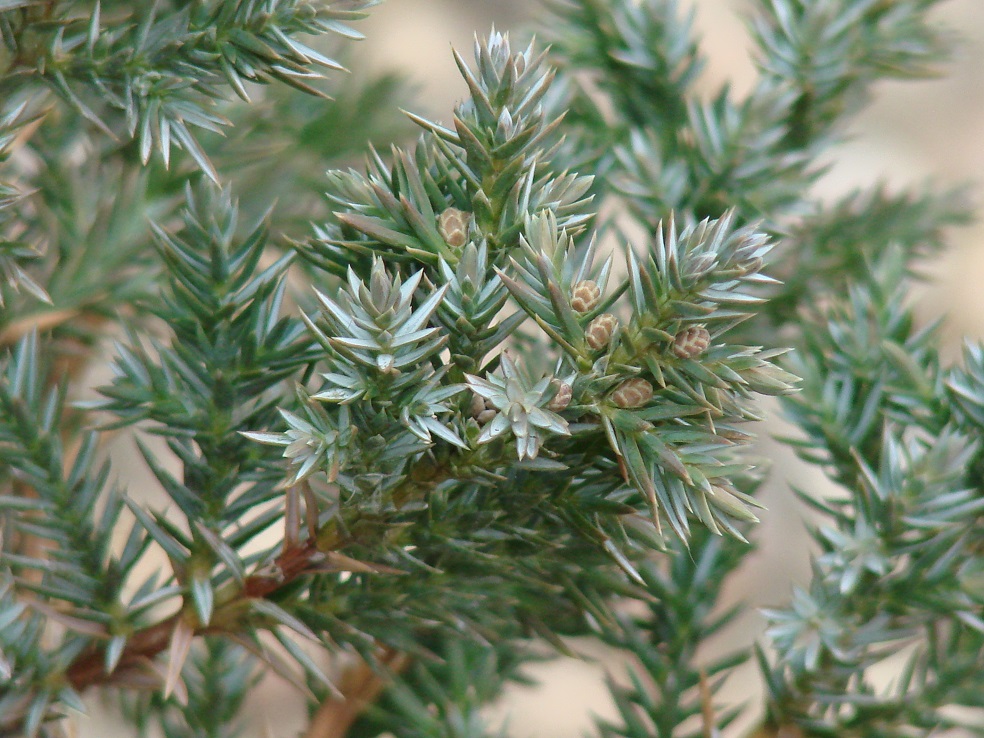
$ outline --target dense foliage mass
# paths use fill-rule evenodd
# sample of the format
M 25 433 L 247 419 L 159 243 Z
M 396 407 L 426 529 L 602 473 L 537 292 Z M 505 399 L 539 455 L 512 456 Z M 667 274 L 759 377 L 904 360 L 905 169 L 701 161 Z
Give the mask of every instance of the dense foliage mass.
M 447 123 L 394 116 L 400 83 L 383 76 L 360 87 L 338 81 L 337 38 L 354 39 L 365 1 L 328 6 L 311 0 L 164 0 L 154 3 L 0 0 L 0 521 L 0 736 L 61 736 L 98 687 L 139 735 L 247 736 L 238 714 L 267 670 L 292 681 L 310 702 L 309 736 L 500 736 L 482 709 L 547 646 L 569 654 L 568 636 L 592 636 L 635 657 L 628 681 L 608 684 L 620 717 L 597 723 L 596 735 L 635 738 L 723 735 L 741 711 L 715 704 L 715 692 L 733 668 L 755 657 L 767 691 L 760 736 L 911 736 L 983 727 L 984 606 L 984 348 L 969 344 L 959 366 L 941 365 L 934 328 L 917 325 L 906 299 L 916 260 L 941 247 L 943 229 L 967 218 L 955 193 L 862 191 L 830 204 L 812 199 L 819 160 L 876 80 L 931 72 L 946 44 L 928 19 L 934 0 L 763 0 L 750 5 L 759 81 L 747 95 L 696 92 L 702 60 L 688 19 L 672 0 L 557 0 L 542 25 L 547 43 L 519 44 L 496 30 L 476 41 L 473 61 L 454 54 L 468 93 Z M 762 397 L 779 396 L 800 433 L 790 443 L 842 490 L 832 499 L 802 498 L 818 511 L 812 581 L 768 615 L 767 644 L 708 662 L 697 649 L 734 616 L 718 607 L 722 584 L 749 552 L 760 510 L 752 422 L 777 406 Z M 157 484 L 147 491 L 115 474 L 101 448 L 121 428 Z M 871 681 L 871 668 L 904 649 L 904 666 L 889 688 Z M 89 372 L 109 352 L 111 377 Z

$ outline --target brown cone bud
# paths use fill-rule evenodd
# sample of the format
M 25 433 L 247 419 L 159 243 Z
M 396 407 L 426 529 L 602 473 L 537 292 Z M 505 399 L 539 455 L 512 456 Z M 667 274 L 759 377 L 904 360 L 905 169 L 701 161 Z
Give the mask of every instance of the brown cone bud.
M 446 243 L 455 248 L 461 248 L 468 240 L 469 222 L 471 217 L 470 213 L 449 206 L 438 217 L 438 231 Z
M 558 412 L 564 409 L 570 404 L 572 397 L 572 388 L 570 384 L 555 379 L 551 381 L 557 388 L 557 392 L 547 405 L 547 409 L 554 412 Z
M 617 319 L 613 314 L 605 313 L 596 317 L 590 322 L 585 331 L 585 338 L 590 348 L 594 350 L 602 350 L 608 346 L 612 335 L 619 324 Z
M 496 416 L 496 410 L 490 401 L 474 393 L 471 400 L 470 407 L 471 416 L 477 421 L 480 426 L 484 426 Z
M 578 313 L 584 314 L 596 307 L 600 300 L 601 295 L 601 291 L 597 284 L 591 280 L 583 280 L 575 284 L 572 288 L 570 304 L 573 310 Z
M 616 406 L 623 408 L 633 408 L 641 406 L 650 400 L 653 395 L 653 388 L 651 384 L 644 379 L 636 377 L 625 381 L 616 388 L 610 397 Z
M 703 353 L 710 344 L 711 337 L 705 326 L 697 325 L 682 330 L 675 336 L 671 349 L 674 355 L 682 359 L 693 358 Z

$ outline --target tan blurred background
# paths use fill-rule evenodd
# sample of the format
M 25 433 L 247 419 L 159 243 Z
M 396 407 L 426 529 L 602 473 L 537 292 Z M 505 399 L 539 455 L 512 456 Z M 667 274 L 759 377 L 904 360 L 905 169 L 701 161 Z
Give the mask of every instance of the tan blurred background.
M 984 0 L 951 0 L 937 13 L 941 22 L 957 30 L 962 38 L 945 78 L 914 83 L 886 83 L 877 87 L 875 103 L 851 126 L 849 140 L 832 153 L 833 167 L 817 188 L 822 195 L 834 195 L 881 179 L 898 186 L 932 179 L 944 185 L 967 181 L 984 182 Z M 470 55 L 473 32 L 486 33 L 492 24 L 505 31 L 535 18 L 540 2 L 512 0 L 385 0 L 359 28 L 367 35 L 350 67 L 356 75 L 365 70 L 399 69 L 417 83 L 414 111 L 448 120 L 451 107 L 465 92 L 450 55 L 451 45 Z M 760 550 L 750 558 L 739 577 L 727 585 L 726 597 L 748 603 L 752 608 L 723 641 L 746 644 L 759 637 L 762 623 L 753 608 L 785 602 L 793 582 L 806 576 L 809 550 L 799 517 L 804 513 L 788 493 L 787 479 L 802 487 L 821 486 L 810 469 L 799 464 L 786 449 L 767 438 L 777 427 L 771 426 L 763 434 L 763 455 L 775 459 L 776 467 L 765 501 L 769 508 L 760 527 Z M 593 716 L 614 714 L 601 680 L 606 668 L 618 672 L 618 664 L 591 649 L 595 663 L 561 659 L 534 671 L 543 686 L 511 690 L 491 714 L 507 723 L 514 738 L 568 738 L 585 734 Z M 930 268 L 937 280 L 918 294 L 920 309 L 926 316 L 946 315 L 947 354 L 955 356 L 961 336 L 984 338 L 984 227 L 979 224 L 953 233 L 951 250 Z M 741 21 L 735 15 L 739 0 L 695 0 L 697 24 L 709 63 L 701 84 L 710 91 L 729 78 L 739 92 L 749 88 L 754 71 L 747 55 L 747 41 Z M 289 687 L 273 682 L 250 707 L 252 735 L 279 738 L 296 735 L 302 728 L 300 699 Z M 88 738 L 128 736 L 127 730 L 95 715 L 77 720 L 79 735 Z M 728 694 L 754 705 L 760 688 L 753 668 L 734 677 Z M 975 202 L 984 204 L 979 185 Z

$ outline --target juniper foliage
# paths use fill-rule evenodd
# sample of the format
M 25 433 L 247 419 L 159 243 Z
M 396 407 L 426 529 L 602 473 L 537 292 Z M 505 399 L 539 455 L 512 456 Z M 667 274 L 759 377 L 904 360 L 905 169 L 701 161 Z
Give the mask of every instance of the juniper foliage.
M 864 736 L 926 735 L 981 727 L 982 565 L 984 349 L 969 343 L 960 365 L 941 364 L 936 328 L 918 325 L 906 298 L 917 260 L 942 247 L 944 229 L 968 217 L 956 193 L 892 192 L 877 184 L 831 205 L 810 194 L 824 153 L 877 80 L 932 72 L 947 42 L 929 20 L 934 0 L 771 0 L 748 9 L 760 80 L 744 98 L 725 88 L 705 99 L 695 88 L 702 62 L 689 17 L 671 0 L 556 0 L 542 26 L 550 49 L 494 31 L 476 41 L 472 61 L 454 52 L 467 93 L 446 124 L 409 113 L 416 141 L 394 119 L 394 77 L 342 85 L 331 36 L 354 39 L 365 1 L 328 6 L 305 0 L 128 3 L 0 1 L 0 234 L 2 374 L 0 378 L 0 735 L 61 736 L 98 687 L 139 735 L 246 736 L 241 712 L 267 671 L 293 682 L 311 707 L 306 736 L 485 736 L 505 734 L 482 709 L 546 651 L 572 654 L 570 636 L 592 637 L 635 657 L 626 681 L 608 680 L 618 718 L 597 722 L 598 736 L 731 735 L 742 710 L 715 702 L 725 677 L 754 657 L 767 690 L 759 735 Z M 778 395 L 800 434 L 788 442 L 843 490 L 830 500 L 799 493 L 818 514 L 812 580 L 768 614 L 767 644 L 707 661 L 700 648 L 738 612 L 721 609 L 721 585 L 751 551 L 761 478 L 751 425 L 773 407 L 763 397 Z M 115 474 L 101 447 L 122 429 L 157 483 L 149 495 Z M 904 649 L 907 662 L 890 688 L 875 686 L 871 669 Z M 111 379 L 89 380 L 111 338 Z

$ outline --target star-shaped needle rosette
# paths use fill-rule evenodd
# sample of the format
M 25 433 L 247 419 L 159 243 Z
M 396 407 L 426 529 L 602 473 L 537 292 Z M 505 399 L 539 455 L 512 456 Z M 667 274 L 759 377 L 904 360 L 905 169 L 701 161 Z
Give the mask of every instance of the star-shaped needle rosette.
M 536 458 L 547 434 L 570 435 L 567 421 L 562 416 L 546 408 L 557 391 L 552 376 L 547 375 L 534 382 L 505 352 L 501 357 L 498 372 L 487 374 L 485 379 L 472 375 L 465 374 L 466 381 L 473 392 L 486 400 L 494 407 L 496 414 L 484 427 L 477 440 L 479 444 L 487 443 L 510 431 L 514 435 L 519 460 Z
M 343 405 L 337 418 L 332 418 L 316 405 L 306 402 L 303 406 L 307 419 L 283 409 L 278 409 L 288 426 L 286 431 L 279 433 L 239 431 L 241 435 L 260 443 L 285 447 L 282 456 L 289 460 L 290 471 L 282 486 L 289 487 L 297 484 L 319 471 L 326 472 L 329 483 L 336 480 L 340 468 L 344 466 L 352 438 L 352 429 L 349 409 Z M 301 393 L 302 400 L 307 400 L 306 395 Z

